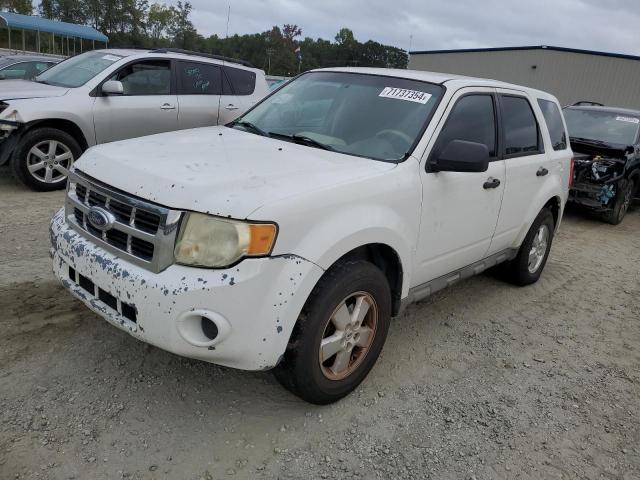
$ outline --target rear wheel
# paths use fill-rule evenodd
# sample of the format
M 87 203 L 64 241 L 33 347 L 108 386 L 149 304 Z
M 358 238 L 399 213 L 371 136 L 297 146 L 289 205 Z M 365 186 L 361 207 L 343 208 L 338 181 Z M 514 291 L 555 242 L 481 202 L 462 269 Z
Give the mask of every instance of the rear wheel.
M 65 188 L 69 168 L 82 152 L 80 145 L 73 137 L 65 132 L 54 128 L 37 128 L 27 132 L 19 142 L 12 157 L 12 169 L 17 179 L 30 188 L 40 191 L 49 191 Z
M 512 283 L 522 286 L 529 285 L 536 282 L 539 278 L 546 264 L 551 246 L 555 227 L 554 217 L 548 208 L 543 208 L 534 221 L 523 242 L 515 259 L 507 263 L 505 267 L 508 278 Z
M 309 402 L 317 404 L 326 404 L 334 402 L 347 395 L 361 383 L 374 365 L 381 351 L 387 335 L 391 313 L 391 294 L 387 279 L 379 268 L 366 261 L 349 261 L 337 264 L 326 273 L 312 293 L 306 304 L 295 328 L 283 360 L 274 371 L 276 377 L 287 389 Z
M 603 218 L 607 222 L 613 225 L 617 225 L 621 223 L 625 216 L 632 202 L 634 193 L 635 185 L 633 180 L 629 179 L 621 179 L 618 183 L 613 208 L 605 213 Z

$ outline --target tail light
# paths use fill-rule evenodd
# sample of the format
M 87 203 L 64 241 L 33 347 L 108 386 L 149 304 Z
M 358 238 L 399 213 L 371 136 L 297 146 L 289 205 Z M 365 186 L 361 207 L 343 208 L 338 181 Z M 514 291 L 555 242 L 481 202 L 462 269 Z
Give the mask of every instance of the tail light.
M 570 189 L 573 185 L 574 177 L 574 158 L 571 158 L 570 162 L 569 171 L 569 187 Z

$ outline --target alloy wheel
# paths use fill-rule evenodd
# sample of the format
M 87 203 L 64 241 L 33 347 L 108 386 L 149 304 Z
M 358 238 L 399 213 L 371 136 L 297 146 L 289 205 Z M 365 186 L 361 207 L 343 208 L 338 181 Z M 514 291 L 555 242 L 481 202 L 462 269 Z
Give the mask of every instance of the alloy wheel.
M 352 374 L 362 363 L 370 349 L 376 334 L 376 330 L 378 322 L 378 309 L 374 298 L 366 292 L 358 292 L 352 294 L 343 300 L 336 308 L 330 317 L 325 327 L 319 351 L 319 361 L 323 375 L 330 380 L 341 380 Z
M 534 236 L 528 259 L 528 270 L 532 275 L 539 269 L 544 259 L 549 241 L 549 227 L 545 224 L 541 224 L 535 236 Z
M 56 140 L 46 140 L 38 143 L 31 148 L 27 155 L 27 169 L 32 177 L 41 182 L 50 184 L 64 181 L 68 174 L 68 171 L 74 161 L 73 154 L 68 146 L 61 142 Z

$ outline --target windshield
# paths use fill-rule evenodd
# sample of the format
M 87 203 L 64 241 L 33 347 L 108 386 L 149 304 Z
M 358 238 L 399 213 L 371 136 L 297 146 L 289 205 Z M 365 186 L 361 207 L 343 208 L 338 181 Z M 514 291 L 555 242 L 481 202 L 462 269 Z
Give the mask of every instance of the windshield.
M 112 65 L 123 58 L 122 56 L 104 52 L 88 52 L 68 59 L 52 67 L 34 79 L 38 82 L 63 87 L 72 88 L 81 86 Z
M 612 144 L 631 145 L 635 143 L 640 125 L 640 119 L 632 115 L 622 114 L 613 112 L 569 108 L 564 110 L 564 114 L 571 139 L 583 139 Z
M 442 95 L 443 87 L 429 83 L 398 78 L 363 74 L 332 72 L 311 72 L 293 80 L 231 125 L 256 134 L 266 135 L 315 147 L 385 161 L 398 161 L 403 159 L 411 152 Z

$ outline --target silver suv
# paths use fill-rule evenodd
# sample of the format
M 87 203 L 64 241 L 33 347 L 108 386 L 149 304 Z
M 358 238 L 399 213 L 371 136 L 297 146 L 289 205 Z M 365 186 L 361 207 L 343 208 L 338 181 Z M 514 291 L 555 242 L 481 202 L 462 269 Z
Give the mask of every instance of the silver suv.
M 228 123 L 243 113 L 269 92 L 264 72 L 243 61 L 173 49 L 140 50 L 109 49 L 92 51 L 67 59 L 36 77 L 34 82 L 22 80 L 4 80 L 0 88 L 0 165 L 10 162 L 15 176 L 23 183 L 35 190 L 45 191 L 64 188 L 70 165 L 88 148 L 97 144 L 169 131 Z

